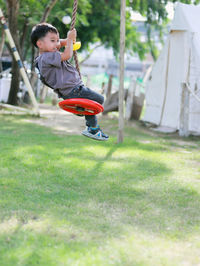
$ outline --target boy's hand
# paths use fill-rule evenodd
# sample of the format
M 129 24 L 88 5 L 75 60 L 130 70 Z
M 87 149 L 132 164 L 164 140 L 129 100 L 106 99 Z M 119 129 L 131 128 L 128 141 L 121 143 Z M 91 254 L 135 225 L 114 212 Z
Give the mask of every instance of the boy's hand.
M 72 29 L 74 30 L 68 32 L 67 34 L 67 38 L 73 41 L 74 44 L 76 42 L 76 38 L 77 34 L 76 29 Z
M 76 29 L 72 29 L 74 30 L 68 32 L 67 35 L 67 39 L 64 41 L 67 41 L 67 44 L 66 44 L 64 52 L 61 53 L 61 61 L 65 61 L 70 59 L 72 57 L 73 53 L 73 43 L 77 42 L 76 41 Z
M 76 41 L 76 29 L 72 29 L 74 30 L 68 32 L 67 35 L 67 40 L 66 38 L 67 43 L 65 47 L 64 53 L 63 51 L 61 54 L 61 61 L 64 61 L 68 60 L 72 57 L 73 53 L 73 43 L 77 42 Z

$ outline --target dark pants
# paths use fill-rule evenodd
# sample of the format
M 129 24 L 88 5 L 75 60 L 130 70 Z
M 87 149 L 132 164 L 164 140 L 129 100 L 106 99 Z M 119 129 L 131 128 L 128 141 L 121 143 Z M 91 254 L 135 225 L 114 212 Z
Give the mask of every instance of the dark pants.
M 101 104 L 103 104 L 104 100 L 104 98 L 103 96 L 88 88 L 84 86 L 74 88 L 67 96 L 62 96 L 63 99 L 79 98 L 83 98 L 93 100 Z M 96 127 L 97 125 L 97 120 L 96 115 L 85 115 L 86 123 L 86 125 L 92 127 Z

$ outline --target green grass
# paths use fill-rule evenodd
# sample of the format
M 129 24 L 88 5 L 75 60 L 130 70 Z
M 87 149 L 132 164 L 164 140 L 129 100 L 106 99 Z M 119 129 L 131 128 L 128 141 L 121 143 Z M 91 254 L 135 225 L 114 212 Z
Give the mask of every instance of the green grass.
M 116 144 L 117 120 L 104 120 L 103 128 L 111 133 L 111 139 L 107 142 L 96 142 L 81 136 L 63 135 L 54 134 L 50 129 L 25 122 L 24 117 L 8 116 L 0 116 L 0 265 L 42 265 L 46 266 L 69 265 L 165 265 L 199 265 L 200 261 L 200 151 L 200 138 L 181 139 L 176 136 L 154 134 L 137 125 L 130 125 L 126 127 L 124 144 Z

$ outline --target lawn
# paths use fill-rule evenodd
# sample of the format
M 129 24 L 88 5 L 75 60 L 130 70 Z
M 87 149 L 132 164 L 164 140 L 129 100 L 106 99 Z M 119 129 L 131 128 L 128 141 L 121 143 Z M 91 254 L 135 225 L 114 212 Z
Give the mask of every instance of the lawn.
M 0 266 L 35 265 L 53 266 L 66 265 L 120 265 L 153 265 L 200 265 L 200 138 L 194 138 L 183 139 L 176 136 L 153 133 L 136 124 L 130 124 L 126 126 L 124 144 L 116 144 L 117 120 L 105 120 L 103 128 L 107 128 L 111 134 L 111 139 L 107 142 L 99 142 L 91 140 L 82 136 L 57 134 L 50 129 L 26 122 L 24 116 L 18 116 L 0 115 Z

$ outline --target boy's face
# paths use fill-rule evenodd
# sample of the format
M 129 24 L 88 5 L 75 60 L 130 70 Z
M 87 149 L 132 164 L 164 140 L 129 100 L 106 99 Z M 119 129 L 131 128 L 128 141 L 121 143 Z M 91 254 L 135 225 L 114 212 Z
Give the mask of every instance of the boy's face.
M 60 44 L 59 35 L 53 32 L 48 32 L 45 37 L 42 38 L 37 41 L 37 45 L 39 49 L 40 53 L 47 52 L 54 52 L 58 50 L 59 50 L 60 46 Z

